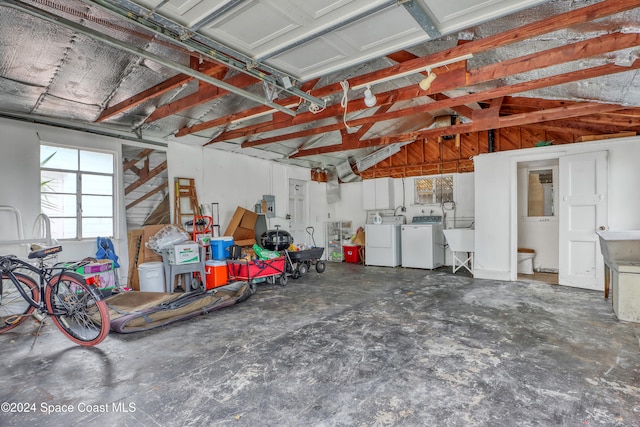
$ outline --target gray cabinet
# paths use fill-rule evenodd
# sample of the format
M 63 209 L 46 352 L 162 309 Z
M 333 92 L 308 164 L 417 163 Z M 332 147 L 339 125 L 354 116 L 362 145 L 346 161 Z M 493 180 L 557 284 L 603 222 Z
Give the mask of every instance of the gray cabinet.
M 325 252 L 327 261 L 342 262 L 344 259 L 343 242 L 351 238 L 352 236 L 352 225 L 351 221 L 332 221 L 326 223 L 326 245 Z

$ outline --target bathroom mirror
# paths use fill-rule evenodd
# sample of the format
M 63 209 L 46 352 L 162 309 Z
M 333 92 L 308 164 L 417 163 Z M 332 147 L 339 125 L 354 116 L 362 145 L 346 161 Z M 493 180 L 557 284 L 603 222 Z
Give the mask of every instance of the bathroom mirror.
M 554 184 L 553 179 L 554 175 L 552 169 L 537 169 L 528 171 L 528 217 L 554 216 Z

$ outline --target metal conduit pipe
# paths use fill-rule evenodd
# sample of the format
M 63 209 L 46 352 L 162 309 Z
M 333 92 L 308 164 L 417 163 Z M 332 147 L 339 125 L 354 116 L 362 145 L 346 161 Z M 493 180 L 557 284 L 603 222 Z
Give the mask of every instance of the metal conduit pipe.
M 70 29 L 96 39 L 108 45 L 145 58 L 206 83 L 210 84 L 261 104 L 275 109 L 291 116 L 295 116 L 296 112 L 279 104 L 266 100 L 250 92 L 244 90 L 178 63 L 168 60 L 157 55 L 129 45 L 119 40 L 80 25 L 66 19 L 32 7 L 27 5 L 17 3 L 13 0 L 3 0 L 2 4 L 24 12 L 41 19 Z

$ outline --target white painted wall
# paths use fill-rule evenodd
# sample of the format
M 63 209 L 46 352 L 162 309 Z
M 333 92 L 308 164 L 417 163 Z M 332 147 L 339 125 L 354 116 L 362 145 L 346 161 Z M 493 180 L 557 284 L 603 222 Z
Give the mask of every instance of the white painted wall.
M 3 184 L 0 188 L 0 205 L 10 205 L 18 209 L 22 215 L 25 239 L 33 236 L 33 224 L 40 211 L 40 142 L 67 146 L 91 148 L 112 151 L 116 156 L 116 165 L 121 164 L 121 140 L 98 135 L 24 122 L 0 119 L 0 177 Z M 121 219 L 117 225 L 113 242 L 121 265 L 126 266 L 128 262 L 126 219 L 124 213 L 124 196 L 121 169 L 116 168 L 116 181 L 117 185 L 115 197 L 117 210 Z M 58 257 L 58 261 L 72 261 L 95 255 L 97 248 L 95 238 L 79 241 L 62 241 L 63 251 Z M 2 217 L 0 221 L 0 237 L 15 231 L 15 221 Z M 9 247 L 0 247 L 0 254 L 15 252 Z M 121 268 L 120 277 L 126 277 L 126 273 Z M 25 256 L 27 252 L 25 248 L 23 253 L 17 253 L 18 256 Z
M 238 205 L 251 210 L 265 193 L 276 196 L 276 218 L 270 219 L 267 225 L 270 229 L 277 224 L 288 230 L 288 181 L 292 178 L 307 182 L 308 225 L 314 228 L 315 244 L 325 247 L 325 225 L 327 221 L 352 220 L 353 231 L 366 223 L 366 213 L 362 205 L 362 182 L 340 184 L 340 201 L 327 204 L 325 183 L 311 182 L 309 169 L 280 164 L 243 155 L 169 141 L 167 152 L 169 187 L 173 198 L 173 177 L 195 178 L 200 204 L 220 203 L 220 228 L 223 233 Z M 16 206 L 23 214 L 25 236 L 30 236 L 32 224 L 40 211 L 39 141 L 72 146 L 113 150 L 117 156 L 117 164 L 121 163 L 121 143 L 132 145 L 130 141 L 24 122 L 0 119 L 0 175 L 5 183 L 11 183 L 0 187 L 0 204 Z M 470 225 L 474 217 L 474 173 L 456 174 L 455 195 L 457 225 L 462 226 Z M 394 179 L 396 206 L 406 206 L 407 210 L 404 214 L 409 222 L 413 216 L 423 214 L 442 214 L 440 205 L 419 206 L 414 204 L 413 178 Z M 124 210 L 124 192 L 120 170 L 117 170 L 117 179 L 120 184 L 117 195 L 118 209 L 121 219 L 114 242 L 122 267 L 120 273 L 121 283 L 126 280 L 128 263 L 126 225 Z M 96 251 L 94 239 L 84 241 L 65 241 L 61 260 L 74 260 L 94 255 Z M 0 220 L 0 232 L 8 234 L 16 227 Z M 447 226 L 453 227 L 453 212 L 447 212 Z M 306 236 L 308 245 L 312 243 L 310 236 Z
M 224 233 L 237 207 L 253 210 L 256 203 L 260 201 L 264 195 L 275 195 L 275 218 L 267 219 L 267 228 L 271 229 L 278 225 L 284 230 L 289 230 L 289 220 L 285 218 L 289 212 L 288 182 L 290 178 L 307 182 L 307 209 L 309 213 L 308 224 L 316 229 L 314 236 L 318 245 L 323 244 L 323 226 L 328 210 L 325 195 L 325 184 L 310 182 L 310 171 L 305 168 L 285 165 L 240 154 L 199 147 L 188 146 L 181 144 L 170 144 L 167 154 L 169 179 L 172 184 L 175 177 L 194 178 L 199 204 L 207 206 L 214 202 L 219 203 L 220 217 L 217 221 L 220 225 L 220 232 Z M 308 236 L 307 244 L 311 243 L 311 237 Z M 172 197 L 174 190 L 170 184 Z
M 502 280 L 514 280 L 516 276 L 517 223 L 517 163 L 557 158 L 566 155 L 605 150 L 609 151 L 609 228 L 613 230 L 640 229 L 640 200 L 636 188 L 640 178 L 640 137 L 613 140 L 607 140 L 557 146 L 539 147 L 523 150 L 486 154 L 474 158 L 475 170 L 475 209 L 476 225 L 475 248 L 475 277 Z

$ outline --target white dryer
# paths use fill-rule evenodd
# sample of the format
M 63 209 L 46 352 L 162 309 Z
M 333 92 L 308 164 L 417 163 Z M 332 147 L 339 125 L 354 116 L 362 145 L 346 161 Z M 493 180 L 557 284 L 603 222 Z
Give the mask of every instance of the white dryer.
M 401 226 L 402 267 L 406 267 L 428 269 L 434 269 L 444 265 L 444 241 L 442 220 L 442 216 L 414 216 L 411 223 Z
M 384 217 L 383 215 L 381 224 L 365 224 L 365 264 L 373 266 L 384 266 L 395 267 L 401 265 L 401 226 L 404 222 L 404 216 L 396 216 Z

